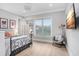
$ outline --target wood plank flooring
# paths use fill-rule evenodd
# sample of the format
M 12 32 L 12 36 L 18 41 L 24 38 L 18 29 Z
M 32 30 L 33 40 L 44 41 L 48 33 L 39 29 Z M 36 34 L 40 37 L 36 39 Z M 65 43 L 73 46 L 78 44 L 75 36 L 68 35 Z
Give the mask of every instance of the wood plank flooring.
M 16 55 L 17 56 L 68 56 L 68 54 L 66 48 L 62 47 L 64 48 L 59 48 L 55 46 L 51 45 L 53 44 L 47 43 L 37 42 L 33 42 L 33 45 L 26 49 Z

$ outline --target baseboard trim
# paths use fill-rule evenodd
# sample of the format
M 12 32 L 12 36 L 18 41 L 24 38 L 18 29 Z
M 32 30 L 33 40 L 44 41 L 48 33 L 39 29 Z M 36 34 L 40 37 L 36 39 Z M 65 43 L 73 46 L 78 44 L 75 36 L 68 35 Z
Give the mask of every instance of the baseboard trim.
M 54 43 L 52 41 L 48 41 L 42 40 L 32 40 L 35 42 L 47 43 Z

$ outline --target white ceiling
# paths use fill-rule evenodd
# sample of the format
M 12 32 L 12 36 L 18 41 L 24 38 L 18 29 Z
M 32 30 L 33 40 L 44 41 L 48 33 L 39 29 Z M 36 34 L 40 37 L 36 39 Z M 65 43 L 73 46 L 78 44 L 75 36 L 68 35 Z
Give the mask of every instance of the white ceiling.
M 67 5 L 67 3 L 50 3 L 52 4 L 46 3 L 0 3 L 0 9 L 2 9 L 10 12 L 18 15 L 25 16 L 36 14 L 42 13 L 50 11 L 62 10 L 66 10 L 65 9 Z

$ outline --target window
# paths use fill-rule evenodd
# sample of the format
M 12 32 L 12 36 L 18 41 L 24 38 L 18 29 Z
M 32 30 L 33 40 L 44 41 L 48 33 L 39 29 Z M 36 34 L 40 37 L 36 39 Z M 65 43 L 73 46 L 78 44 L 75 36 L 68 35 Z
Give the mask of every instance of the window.
M 44 37 L 46 37 L 51 36 L 51 32 L 52 24 L 52 19 L 50 18 L 40 18 L 42 19 L 34 20 L 34 30 L 35 36 Z

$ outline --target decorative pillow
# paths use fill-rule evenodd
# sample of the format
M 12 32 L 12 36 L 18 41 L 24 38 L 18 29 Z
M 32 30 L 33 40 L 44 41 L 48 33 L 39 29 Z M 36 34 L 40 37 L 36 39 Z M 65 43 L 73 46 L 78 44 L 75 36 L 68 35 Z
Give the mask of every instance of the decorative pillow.
M 12 32 L 5 32 L 5 37 L 11 37 L 12 36 Z

